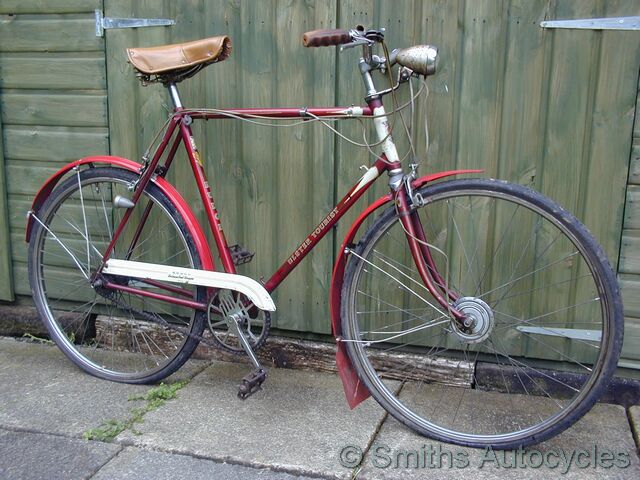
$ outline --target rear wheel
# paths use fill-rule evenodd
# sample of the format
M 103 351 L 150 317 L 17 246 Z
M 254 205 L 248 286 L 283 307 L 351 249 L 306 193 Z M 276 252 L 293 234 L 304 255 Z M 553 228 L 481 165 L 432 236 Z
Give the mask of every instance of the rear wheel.
M 398 420 L 422 434 L 443 441 L 468 446 L 510 448 L 536 443 L 563 431 L 591 408 L 608 382 L 616 366 L 622 342 L 622 306 L 615 276 L 602 250 L 582 224 L 555 203 L 528 188 L 492 180 L 463 180 L 442 183 L 420 189 L 425 205 L 417 210 L 436 268 L 452 297 L 451 304 L 466 315 L 467 325 L 461 325 L 429 293 L 416 270 L 403 227 L 393 206 L 372 224 L 357 247 L 351 251 L 342 293 L 342 333 L 353 365 L 375 399 Z
M 191 234 L 170 199 L 155 184 L 149 183 L 135 207 L 130 203 L 133 182 L 140 176 L 125 170 L 107 167 L 79 170 L 55 188 L 36 216 L 29 246 L 29 276 L 35 304 L 53 340 L 76 365 L 91 374 L 109 380 L 131 383 L 148 383 L 158 381 L 174 372 L 186 361 L 196 347 L 204 326 L 204 313 L 153 299 L 92 285 L 92 276 L 101 262 L 102 255 L 125 212 L 133 207 L 131 218 L 115 245 L 111 258 L 201 269 L 201 262 Z M 141 281 L 119 276 L 108 279 L 126 286 L 203 302 L 207 291 L 203 287 L 187 286 L 180 291 L 169 292 Z M 135 232 L 147 209 L 148 217 L 141 231 Z

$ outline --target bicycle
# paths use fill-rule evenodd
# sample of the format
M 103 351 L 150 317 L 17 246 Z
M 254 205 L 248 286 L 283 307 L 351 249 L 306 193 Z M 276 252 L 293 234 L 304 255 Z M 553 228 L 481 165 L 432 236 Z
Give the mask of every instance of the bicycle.
M 622 342 L 622 305 L 615 276 L 600 245 L 572 214 L 528 187 L 491 179 L 448 179 L 481 170 L 456 170 L 417 176 L 417 166 L 401 163 L 382 98 L 417 77 L 431 75 L 436 71 L 437 49 L 426 44 L 387 52 L 383 30 L 317 30 L 304 34 L 304 46 L 363 47 L 359 67 L 366 90 L 365 105 L 346 107 L 201 109 L 183 107 L 176 84 L 229 57 L 232 45 L 226 36 L 160 47 L 127 49 L 129 60 L 143 84 L 162 83 L 168 90 L 174 109 L 140 163 L 115 156 L 88 157 L 70 163 L 48 179 L 34 199 L 27 226 L 29 277 L 36 307 L 57 346 L 81 369 L 103 379 L 133 383 L 155 383 L 180 368 L 201 341 L 237 353 L 247 353 L 255 369 L 242 380 L 238 395 L 244 399 L 262 385 L 267 375 L 254 352 L 265 343 L 275 308 L 270 294 L 382 174 L 387 173 L 390 192 L 363 209 L 343 240 L 333 271 L 330 296 L 332 329 L 337 342 L 337 364 L 351 408 L 370 394 L 395 418 L 420 434 L 450 443 L 477 447 L 514 448 L 545 440 L 569 427 L 592 407 L 614 373 Z M 372 118 L 382 152 L 359 180 L 264 284 L 236 273 L 236 266 L 251 260 L 253 253 L 227 243 L 191 128 L 192 121 L 230 118 L 259 122 L 267 118 L 306 121 Z M 218 272 L 204 232 L 188 204 L 165 178 L 180 145 L 185 148 L 223 269 Z M 442 369 L 467 377 L 472 388 L 453 388 L 433 381 Z M 372 74 L 379 71 L 389 76 L 397 66 L 397 78 L 388 89 L 378 90 Z M 376 46 L 383 45 L 384 56 L 373 54 Z

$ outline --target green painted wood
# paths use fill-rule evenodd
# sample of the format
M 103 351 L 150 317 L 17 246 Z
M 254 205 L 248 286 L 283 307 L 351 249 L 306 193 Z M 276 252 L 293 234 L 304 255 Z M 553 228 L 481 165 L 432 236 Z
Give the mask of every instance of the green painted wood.
M 12 266 L 18 263 L 23 263 L 25 266 L 27 262 L 27 248 L 16 248 L 12 253 L 11 259 L 13 263 L 10 265 Z M 25 236 L 24 231 L 11 231 L 9 238 L 9 241 L 14 245 L 20 245 L 25 244 Z
M 28 298 L 29 305 L 33 306 L 33 301 L 29 297 L 31 296 L 31 292 L 29 286 L 27 266 L 26 263 L 14 263 L 12 269 L 15 285 L 15 296 L 22 296 Z
M 612 261 L 617 259 L 624 217 L 626 231 L 637 228 L 634 187 L 629 188 L 624 216 L 622 210 L 627 172 L 630 184 L 640 184 L 639 154 L 630 155 L 640 47 L 633 32 L 583 32 L 540 30 L 539 19 L 638 14 L 639 2 L 551 2 L 540 0 L 393 2 L 374 0 L 319 2 L 191 0 L 171 1 L 105 0 L 105 13 L 111 16 L 176 18 L 174 27 L 108 31 L 104 41 L 93 37 L 92 1 L 85 8 L 70 0 L 50 7 L 65 15 L 18 15 L 0 18 L 0 60 L 2 107 L 11 106 L 12 112 L 4 115 L 6 160 L 10 210 L 29 208 L 28 191 L 39 176 L 46 176 L 63 161 L 106 148 L 106 131 L 86 125 L 106 126 L 103 88 L 105 69 L 100 69 L 100 55 L 64 52 L 102 49 L 106 42 L 110 148 L 113 154 L 138 159 L 166 116 L 167 95 L 160 86 L 141 87 L 125 59 L 124 48 L 190 40 L 224 33 L 232 35 L 234 50 L 231 58 L 180 84 L 185 105 L 242 106 L 361 104 L 363 91 L 356 65 L 359 52 L 354 49 L 338 54 L 334 48 L 303 49 L 300 34 L 314 28 L 386 26 L 390 48 L 426 42 L 439 45 L 441 60 L 438 74 L 429 79 L 430 149 L 426 152 L 421 122 L 414 135 L 423 173 L 460 166 L 486 168 L 487 174 L 534 186 L 575 212 L 603 243 Z M 256 260 L 239 271 L 255 278 L 271 273 L 362 173 L 357 168 L 373 159 L 366 151 L 336 139 L 316 124 L 275 131 L 228 120 L 193 126 L 230 244 L 238 242 L 257 252 Z M 354 216 L 349 215 L 331 236 L 277 292 L 276 326 L 297 331 L 328 332 L 327 291 L 334 252 Z M 180 157 L 170 177 L 203 219 L 184 159 Z M 640 318 L 629 295 L 638 278 L 622 273 L 627 318 Z M 340 131 L 361 142 L 362 128 L 356 121 L 340 123 Z M 23 235 L 24 215 L 9 214 L 12 235 Z M 359 202 L 362 207 L 386 191 L 384 180 Z M 38 1 L 4 3 L 0 8 L 19 7 L 26 14 Z M 58 101 L 63 93 L 83 109 L 66 110 Z M 632 360 L 636 346 L 625 343 L 626 362 Z M 52 78 L 39 78 L 37 72 L 48 65 Z M 416 106 L 415 120 L 422 121 L 426 106 Z M 22 271 L 24 259 L 14 254 L 15 271 Z M 627 250 L 623 241 L 621 264 L 629 265 Z M 397 138 L 402 154 L 408 143 Z M 87 14 L 72 14 L 73 8 L 82 8 Z M 533 353 L 532 345 L 516 346 Z
M 626 32 L 622 35 L 615 35 L 615 31 L 602 32 L 598 61 L 599 67 L 592 114 L 590 118 L 590 132 L 584 143 L 589 147 L 589 157 L 581 180 L 580 203 L 582 208 L 574 212 L 586 225 L 602 245 L 614 265 L 618 256 L 619 242 L 623 219 L 625 199 L 624 186 L 628 176 L 629 164 L 630 139 L 633 135 L 634 109 L 629 107 L 635 104 L 640 62 L 640 37 L 632 32 Z M 604 16 L 610 17 L 629 15 L 629 1 L 618 0 L 605 3 Z M 636 13 L 640 13 L 640 7 L 635 5 Z
M 627 190 L 627 194 L 625 207 L 624 228 L 629 229 L 640 229 L 640 186 L 630 185 Z
M 512 0 L 500 2 L 423 2 L 421 15 L 413 15 L 413 35 L 421 42 L 432 42 L 440 47 L 439 73 L 429 79 L 430 96 L 429 100 L 431 147 L 422 171 L 460 167 L 485 167 L 488 174 L 538 188 L 574 212 L 596 234 L 612 260 L 617 260 L 622 227 L 625 184 L 628 170 L 640 50 L 637 36 L 616 37 L 614 32 L 580 32 L 541 30 L 537 24 L 544 18 L 572 18 L 637 14 L 629 11 L 629 2 L 537 2 Z M 383 7 L 376 1 L 339 2 L 339 18 L 347 27 L 356 22 L 372 25 L 386 24 L 393 33 L 392 15 L 381 13 Z M 354 165 L 367 160 L 366 155 L 337 141 L 338 178 L 345 179 L 338 185 L 346 187 Z M 340 102 L 344 104 L 359 87 L 357 75 L 354 81 L 347 75 L 349 63 L 344 54 L 339 57 L 338 85 Z M 551 302 L 578 293 L 558 291 L 543 301 Z M 403 8 L 416 8 L 411 2 L 396 3 L 400 15 L 405 15 Z M 341 131 L 357 135 L 359 129 L 344 127 Z M 417 143 L 423 151 L 424 142 L 419 133 Z M 530 353 L 537 353 L 531 345 L 522 345 Z M 503 267 L 507 270 L 512 262 L 505 257 Z M 630 178 L 635 179 L 633 165 Z M 622 50 L 616 44 L 624 42 Z
M 635 118 L 633 136 L 628 183 L 631 184 L 640 184 L 640 96 L 639 94 L 635 108 Z M 640 81 L 638 91 L 640 92 Z
M 621 366 L 628 362 L 640 360 L 640 318 L 630 317 L 625 317 L 625 336 L 621 356 Z M 638 368 L 640 365 L 636 364 L 631 368 Z
M 1 120 L 0 123 L 0 245 L 4 246 L 0 250 L 0 300 L 14 300 L 12 267 L 11 260 L 11 249 L 10 234 L 7 211 L 8 204 L 7 199 L 8 195 L 5 171 L 5 163 L 3 133 L 3 128 Z
M 43 53 L 4 54 L 1 61 L 0 82 L 3 88 L 10 89 L 62 89 L 66 90 L 97 89 L 106 89 L 106 77 L 103 53 L 95 52 L 80 54 L 75 52 L 70 55 L 66 53 L 59 54 Z
M 60 282 L 51 284 L 52 290 L 48 290 L 54 295 L 70 295 L 71 298 L 77 302 L 89 302 L 93 300 L 87 296 L 83 298 L 79 296 L 83 293 L 71 290 L 69 286 L 77 277 L 68 272 L 61 270 L 59 274 L 60 276 Z M 31 297 L 31 291 L 29 287 L 27 264 L 15 262 L 14 265 L 13 270 L 16 287 L 15 291 L 16 295 Z M 75 293 L 75 298 L 73 298 L 73 293 Z
M 103 127 L 90 128 L 84 127 L 32 126 L 22 126 L 15 125 L 5 127 L 4 133 L 6 140 L 6 158 L 12 160 L 16 167 L 23 165 L 25 161 L 40 162 L 46 163 L 52 160 L 59 161 L 71 161 L 83 156 L 102 154 L 108 150 L 108 130 Z
M 634 146 L 631 162 L 629 176 L 629 184 L 640 185 L 640 145 L 638 146 Z
M 640 343 L 638 337 L 638 331 L 640 331 L 640 275 L 619 274 L 619 279 L 624 309 L 624 316 L 625 333 L 622 351 L 619 364 L 633 368 L 640 368 L 640 365 L 627 365 L 629 360 L 637 359 L 640 354 Z
M 60 160 L 62 161 L 34 162 L 25 165 L 25 162 L 11 161 L 7 161 L 6 174 L 8 186 L 7 190 L 10 195 L 23 195 L 31 199 L 39 189 L 46 178 L 52 175 L 66 164 L 69 160 Z
M 625 312 L 625 316 L 640 318 L 640 278 L 636 275 L 621 274 L 619 277 Z
M 188 40 L 225 33 L 231 36 L 234 46 L 231 58 L 180 84 L 183 103 L 189 106 L 267 106 L 278 105 L 300 107 L 313 104 L 330 105 L 334 103 L 334 52 L 330 49 L 303 49 L 300 39 L 304 31 L 331 24 L 336 12 L 326 5 L 312 2 L 223 2 L 219 1 L 131 2 L 118 0 L 105 2 L 105 13 L 111 16 L 127 15 L 176 18 L 176 26 L 167 29 L 115 30 L 106 32 L 112 153 L 137 158 L 167 115 L 161 105 L 169 101 L 161 86 L 140 87 L 125 61 L 124 49 L 129 46 L 153 45 Z M 226 121 L 194 126 L 196 140 L 206 165 L 209 180 L 229 243 L 240 243 L 258 254 L 253 262 L 240 268 L 241 273 L 257 277 L 270 275 L 333 206 L 333 138 L 318 126 L 311 125 L 279 130 Z M 328 293 L 333 257 L 331 241 L 319 247 L 276 293 L 279 309 L 275 321 L 276 327 L 329 333 Z M 181 155 L 171 176 L 200 218 L 204 218 L 190 172 Z
M 640 96 L 639 94 L 635 109 L 635 118 L 633 136 L 633 141 L 631 155 L 631 163 L 629 173 L 629 184 L 640 184 L 640 121 L 637 119 L 640 119 Z M 638 91 L 640 92 L 640 80 Z
M 456 11 L 457 7 L 453 1 L 445 6 L 445 2 L 389 2 L 369 0 L 356 0 L 350 1 L 338 2 L 338 27 L 348 29 L 360 24 L 366 27 L 387 26 L 386 40 L 390 49 L 409 46 L 415 43 L 423 43 L 425 31 L 419 24 L 421 15 L 416 15 L 416 11 L 423 7 L 428 10 L 432 6 L 434 11 L 440 9 L 448 14 Z M 370 165 L 375 158 L 367 149 L 355 146 L 342 139 L 336 139 L 336 200 L 338 200 L 356 183 L 363 173 L 359 168 L 363 165 Z M 336 102 L 341 105 L 363 105 L 365 92 L 357 64 L 361 52 L 354 48 L 337 55 L 336 90 Z M 342 239 L 361 210 L 376 199 L 388 192 L 387 179 L 381 179 L 358 202 L 339 224 L 336 234 L 335 246 L 336 252 L 342 242 Z M 360 122 L 352 121 L 344 121 L 337 124 L 338 129 L 342 134 L 359 143 L 363 142 L 364 133 L 370 142 L 375 142 L 375 134 L 370 122 L 364 122 L 364 128 Z M 455 14 L 440 17 L 446 24 L 443 30 L 454 42 L 456 29 Z M 408 143 L 401 134 L 394 137 L 400 156 L 404 157 L 408 150 Z M 387 77 L 375 71 L 374 78 L 377 84 L 386 85 Z M 387 113 L 393 112 L 394 108 L 391 97 L 386 97 L 384 100 Z M 416 142 L 418 148 L 417 153 L 419 157 L 424 158 L 424 140 Z M 398 115 L 390 116 L 390 123 L 401 128 L 401 123 Z M 409 99 L 404 88 L 398 99 L 401 104 Z M 421 117 L 422 111 L 418 108 L 416 116 Z M 409 121 L 409 112 L 405 111 L 405 116 Z M 379 152 L 379 148 L 375 147 L 372 151 Z M 363 225 L 363 233 L 368 225 Z M 442 142 L 443 147 L 449 142 Z
M 637 238 L 625 230 L 620 241 L 620 233 L 625 215 L 625 184 L 629 173 L 629 154 L 634 122 L 634 106 L 636 101 L 640 58 L 640 38 L 636 35 L 614 35 L 615 32 L 604 32 L 596 36 L 592 53 L 597 70 L 590 72 L 590 85 L 594 82 L 592 103 L 588 107 L 582 157 L 579 162 L 583 171 L 579 177 L 580 187 L 577 206 L 574 212 L 586 225 L 602 245 L 614 265 L 619 257 L 619 272 L 631 271 L 639 272 L 640 246 Z M 614 1 L 603 4 L 597 16 L 613 17 L 640 13 L 640 7 L 636 4 L 630 9 L 627 1 Z M 625 340 L 622 361 L 629 360 L 631 352 L 639 352 L 637 339 L 631 334 L 637 327 L 637 322 L 628 322 L 625 329 Z M 627 209 L 626 215 L 635 215 Z
M 81 14 L 79 15 L 4 15 L 0 17 L 0 51 L 7 52 L 50 52 L 63 51 L 67 52 L 100 51 L 104 48 L 103 38 L 95 36 L 95 20 L 92 14 Z
M 513 0 L 509 6 L 510 15 L 506 20 L 506 58 L 502 75 L 503 91 L 502 107 L 499 123 L 500 132 L 498 169 L 500 178 L 507 178 L 518 183 L 535 187 L 538 169 L 544 154 L 543 147 L 540 136 L 532 133 L 540 131 L 545 119 L 545 110 L 541 105 L 542 98 L 547 94 L 545 83 L 538 80 L 549 68 L 551 44 L 536 21 L 540 14 L 548 5 L 548 1 Z
M 640 317 L 624 316 L 625 331 L 625 335 L 620 358 L 618 365 L 622 367 L 637 369 L 640 369 L 640 342 Z
M 95 37 L 93 9 L 102 7 L 102 1 L 75 1 L 43 2 L 27 0 L 20 2 L 2 2 L 0 20 L 0 103 L 5 155 L 4 167 L 1 172 L 6 175 L 6 187 L 0 190 L 0 196 L 7 195 L 8 213 L 2 218 L 9 223 L 12 249 L 2 249 L 11 256 L 15 295 L 30 295 L 26 270 L 24 235 L 26 212 L 30 209 L 32 199 L 46 178 L 67 162 L 83 155 L 108 153 L 108 142 L 104 48 L 104 39 Z
M 26 213 L 30 210 L 32 203 L 32 198 L 28 196 L 16 195 L 10 195 L 7 200 L 7 211 L 8 209 L 7 218 L 11 233 L 15 233 L 24 234 L 26 225 Z
M 13 90 L 8 92 L 4 91 L 0 97 L 0 102 L 2 110 L 2 122 L 6 125 L 22 125 L 102 127 L 107 126 L 107 99 L 105 93 L 61 93 L 49 91 L 40 91 L 36 93 L 24 93 L 20 91 Z
M 619 365 L 631 368 L 640 369 L 640 362 L 637 358 L 640 354 L 640 269 L 638 265 L 640 257 L 640 189 L 640 139 L 640 86 L 635 107 L 635 118 L 628 176 L 628 181 L 624 211 L 623 230 L 618 268 L 618 272 L 628 272 L 619 274 L 624 305 L 625 319 L 625 335 L 621 357 Z
M 593 114 L 593 99 L 596 87 L 596 77 L 601 35 L 593 31 L 555 30 L 545 30 L 545 35 L 552 43 L 551 52 L 552 58 L 546 81 L 549 85 L 548 93 L 543 100 L 546 118 L 545 130 L 536 132 L 543 143 L 545 151 L 541 172 L 540 189 L 571 211 L 577 211 L 579 204 L 579 197 L 582 174 L 589 157 L 588 144 L 590 121 L 584 120 Z M 587 18 L 600 16 L 603 12 L 598 2 L 592 0 L 583 2 L 560 2 L 548 14 L 554 18 Z
M 460 82 L 458 111 L 458 140 L 456 166 L 460 168 L 485 168 L 489 176 L 497 175 L 497 164 L 499 148 L 500 100 L 503 96 L 505 60 L 504 46 L 500 55 L 488 54 L 487 45 L 505 45 L 507 37 L 507 23 L 501 14 L 507 6 L 506 2 L 498 2 L 491 0 L 466 2 L 463 19 L 463 37 L 460 54 L 462 58 L 462 77 Z
M 102 9 L 102 0 L 57 0 L 53 1 L 49 0 L 3 0 L 0 4 L 0 14 L 37 13 L 37 14 L 50 13 L 69 13 L 92 12 L 96 9 Z
M 621 245 L 619 268 L 619 273 L 629 273 L 638 274 L 640 280 L 640 230 L 624 230 L 623 233 Z
M 436 45 L 439 50 L 440 61 L 436 75 L 429 80 L 429 96 L 427 102 L 419 100 L 417 112 L 414 121 L 421 125 L 426 114 L 431 121 L 429 134 L 430 144 L 427 150 L 422 128 L 417 128 L 416 142 L 418 158 L 422 163 L 421 172 L 425 173 L 450 169 L 457 154 L 457 132 L 458 120 L 457 107 L 461 99 L 456 94 L 460 88 L 459 81 L 462 77 L 461 70 L 462 64 L 453 60 L 457 57 L 462 47 L 463 36 L 462 19 L 464 6 L 463 2 L 452 2 L 448 0 L 422 3 L 422 13 L 415 16 L 421 22 L 415 28 L 410 44 L 426 43 Z

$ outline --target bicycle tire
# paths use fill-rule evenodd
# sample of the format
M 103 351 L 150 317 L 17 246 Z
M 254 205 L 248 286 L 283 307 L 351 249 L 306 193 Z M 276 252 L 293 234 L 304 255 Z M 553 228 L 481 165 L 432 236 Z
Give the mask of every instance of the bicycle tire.
M 98 167 L 76 171 L 56 187 L 36 215 L 28 252 L 29 279 L 35 304 L 51 338 L 70 360 L 83 370 L 97 377 L 117 382 L 141 384 L 157 382 L 171 374 L 184 364 L 197 346 L 204 327 L 204 313 L 128 293 L 91 287 L 90 280 L 123 213 L 132 206 L 126 202 L 132 195 L 132 186 L 140 175 L 115 167 Z M 172 202 L 157 186 L 150 182 L 140 198 L 110 257 L 199 268 L 201 263 L 192 235 Z M 206 288 L 193 286 L 181 296 L 190 295 L 193 300 L 205 301 Z M 132 242 L 139 219 L 148 204 L 152 205 L 137 241 Z M 138 280 L 115 277 L 115 281 L 155 291 L 159 290 Z M 165 320 L 171 328 L 162 325 Z
M 500 181 L 479 179 L 450 181 L 426 186 L 418 190 L 425 202 L 418 210 L 435 265 L 454 294 L 455 303 L 476 322 L 469 331 L 457 326 L 429 294 L 414 269 L 406 237 L 394 206 L 389 208 L 372 223 L 349 257 L 342 292 L 342 333 L 351 360 L 359 376 L 374 397 L 393 417 L 418 433 L 437 440 L 465 446 L 510 449 L 538 443 L 567 429 L 590 409 L 607 386 L 618 362 L 623 336 L 622 303 L 615 275 L 604 252 L 587 229 L 571 214 L 547 198 L 529 188 Z M 438 362 L 457 367 L 448 374 L 469 370 L 467 387 L 444 386 L 433 378 Z M 386 361 L 390 352 L 403 352 L 392 362 Z

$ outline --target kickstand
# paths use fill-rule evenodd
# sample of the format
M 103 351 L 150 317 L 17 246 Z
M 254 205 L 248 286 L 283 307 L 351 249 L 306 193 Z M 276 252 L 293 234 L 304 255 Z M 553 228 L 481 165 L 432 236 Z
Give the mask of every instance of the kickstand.
M 238 323 L 238 317 L 232 314 L 227 317 L 228 328 L 235 333 L 241 345 L 248 356 L 255 369 L 243 378 L 238 390 L 238 397 L 243 400 L 247 399 L 251 395 L 261 388 L 262 383 L 266 380 L 267 374 L 267 370 L 262 367 L 257 357 L 253 351 L 250 344 Z

